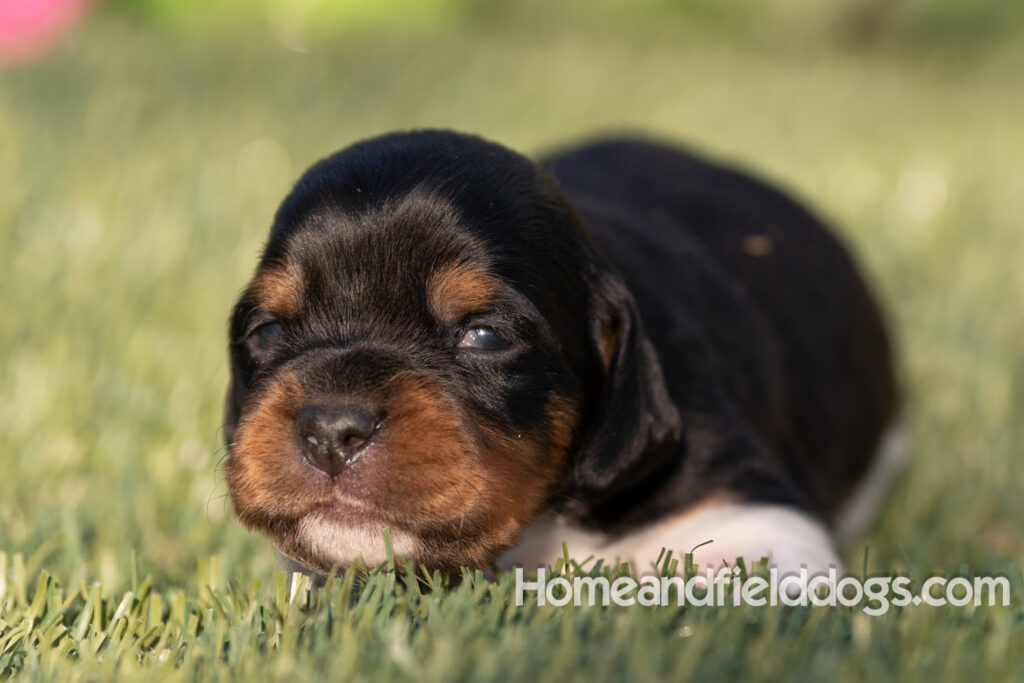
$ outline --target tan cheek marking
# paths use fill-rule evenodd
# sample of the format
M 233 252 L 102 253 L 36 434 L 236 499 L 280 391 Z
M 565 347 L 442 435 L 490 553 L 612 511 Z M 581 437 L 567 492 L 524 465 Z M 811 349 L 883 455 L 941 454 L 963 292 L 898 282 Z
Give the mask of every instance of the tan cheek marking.
M 546 425 L 532 433 L 513 431 L 475 415 L 468 418 L 480 431 L 475 437 L 467 428 L 465 418 L 450 398 L 426 381 L 411 375 L 392 385 L 393 405 L 382 432 L 382 447 L 396 456 L 395 464 L 366 482 L 376 493 L 376 504 L 416 526 L 424 523 L 444 530 L 441 534 L 458 542 L 455 556 L 434 555 L 430 560 L 441 565 L 467 563 L 484 566 L 490 563 L 501 549 L 514 543 L 526 525 L 532 521 L 562 478 L 578 428 L 578 411 L 572 402 L 557 396 L 548 404 Z
M 548 409 L 550 436 L 550 455 L 561 464 L 567 461 L 569 450 L 575 442 L 575 438 L 579 427 L 579 415 L 576 405 L 566 398 L 561 396 L 555 396 L 549 403 Z
M 243 415 L 227 466 L 231 496 L 240 519 L 248 526 L 271 532 L 269 520 L 296 519 L 320 501 L 320 496 L 310 485 L 291 435 L 295 408 L 304 403 L 304 393 L 293 375 L 286 375 L 274 381 Z
M 473 466 L 474 448 L 455 410 L 436 389 L 421 379 L 405 375 L 391 386 L 398 387 L 391 411 L 382 429 L 383 446 L 402 460 L 399 467 L 390 469 L 380 491 L 391 496 L 396 507 L 408 509 L 418 515 L 445 517 L 456 513 L 461 508 L 477 505 L 477 494 L 483 485 L 480 474 Z
M 266 269 L 257 275 L 250 287 L 251 292 L 265 309 L 282 316 L 288 316 L 295 315 L 301 307 L 305 291 L 305 283 L 301 269 L 297 266 L 290 264 L 285 266 L 277 266 Z
M 491 452 L 486 459 L 495 463 L 495 496 L 491 503 L 493 509 L 500 513 L 496 518 L 505 520 L 503 524 L 491 530 L 493 544 L 503 547 L 513 544 L 527 524 L 531 522 L 564 475 L 569 450 L 573 444 L 578 426 L 578 413 L 574 404 L 564 397 L 556 396 L 550 400 L 546 410 L 548 417 L 546 428 L 534 433 L 510 433 L 500 426 L 482 422 Z
M 427 287 L 428 306 L 436 318 L 447 323 L 455 323 L 467 314 L 485 307 L 491 303 L 499 292 L 499 284 L 488 275 L 465 265 L 458 265 L 445 268 L 434 273 L 431 277 Z

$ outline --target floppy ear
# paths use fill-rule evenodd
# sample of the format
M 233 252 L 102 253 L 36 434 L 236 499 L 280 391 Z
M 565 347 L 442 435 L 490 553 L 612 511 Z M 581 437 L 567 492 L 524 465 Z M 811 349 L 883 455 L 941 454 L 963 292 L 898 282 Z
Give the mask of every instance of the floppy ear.
M 605 370 L 605 378 L 601 396 L 589 432 L 585 435 L 575 463 L 574 482 L 577 489 L 593 501 L 604 499 L 626 488 L 652 472 L 671 454 L 672 446 L 679 438 L 681 430 L 679 414 L 668 393 L 655 350 L 644 332 L 635 301 L 622 280 L 616 276 L 608 276 L 600 287 L 592 315 L 592 335 Z

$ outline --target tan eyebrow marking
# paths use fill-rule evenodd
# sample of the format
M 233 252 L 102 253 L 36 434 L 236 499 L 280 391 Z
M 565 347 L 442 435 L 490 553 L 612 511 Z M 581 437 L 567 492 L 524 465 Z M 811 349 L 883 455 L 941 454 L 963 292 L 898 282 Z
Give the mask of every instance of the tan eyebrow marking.
M 284 316 L 288 316 L 296 314 L 300 308 L 305 291 L 305 282 L 300 268 L 294 265 L 288 264 L 281 266 L 274 266 L 266 269 L 257 275 L 250 286 L 250 291 L 258 300 L 263 308 L 273 313 Z
M 467 314 L 485 307 L 492 302 L 499 292 L 499 283 L 490 276 L 467 265 L 462 264 L 443 268 L 431 274 L 427 287 L 427 301 L 432 314 L 444 323 L 455 323 Z

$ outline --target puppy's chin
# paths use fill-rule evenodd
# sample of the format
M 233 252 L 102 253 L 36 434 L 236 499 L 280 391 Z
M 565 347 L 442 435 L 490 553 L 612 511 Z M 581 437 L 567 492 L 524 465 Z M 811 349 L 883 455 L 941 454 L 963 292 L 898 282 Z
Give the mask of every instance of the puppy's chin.
M 337 508 L 318 509 L 304 515 L 295 525 L 291 543 L 278 543 L 279 549 L 286 556 L 304 566 L 325 574 L 334 566 L 346 567 L 355 563 L 369 568 L 387 561 L 388 553 L 383 529 L 388 528 L 393 553 L 396 558 L 418 558 L 422 553 L 422 542 L 415 534 L 390 524 L 355 507 L 340 504 Z
M 480 533 L 471 513 L 460 520 L 437 521 L 435 526 L 421 528 L 408 526 L 385 517 L 364 506 L 344 502 L 316 508 L 302 515 L 285 529 L 280 527 L 269 534 L 281 554 L 297 566 L 326 576 L 333 567 L 345 568 L 354 565 L 371 568 L 388 561 L 388 549 L 385 534 L 386 528 L 394 559 L 401 565 L 410 560 L 415 566 L 425 565 L 433 569 L 452 572 L 462 567 L 486 568 L 521 535 L 521 525 L 511 521 L 503 525 L 501 533 Z

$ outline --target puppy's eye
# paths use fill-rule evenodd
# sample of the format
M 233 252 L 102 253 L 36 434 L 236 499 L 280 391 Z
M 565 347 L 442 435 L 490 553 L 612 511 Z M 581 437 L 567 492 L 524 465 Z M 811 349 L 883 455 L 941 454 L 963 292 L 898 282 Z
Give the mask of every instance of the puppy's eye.
M 469 329 L 464 335 L 458 344 L 458 348 L 463 349 L 473 349 L 490 351 L 501 350 L 508 347 L 509 343 L 499 335 L 496 331 L 489 327 L 482 326 Z
M 251 332 L 246 339 L 245 343 L 251 355 L 257 357 L 264 355 L 274 347 L 283 334 L 283 330 L 281 324 L 274 322 L 261 325 Z

